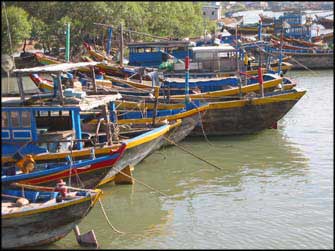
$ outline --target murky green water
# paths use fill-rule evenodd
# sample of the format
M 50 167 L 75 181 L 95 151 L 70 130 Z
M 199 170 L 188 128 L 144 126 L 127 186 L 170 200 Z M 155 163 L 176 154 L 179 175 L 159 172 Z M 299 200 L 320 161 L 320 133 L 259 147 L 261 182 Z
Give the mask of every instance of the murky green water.
M 114 226 L 126 234 L 118 234 L 111 229 L 104 217 L 98 204 L 79 226 L 82 233 L 94 229 L 101 248 L 108 249 L 172 249 L 176 248 L 191 249 L 251 249 L 255 248 L 290 249 L 329 249 L 333 247 L 333 138 L 334 134 L 333 121 L 333 71 L 317 71 L 318 76 L 308 71 L 295 71 L 287 74 L 298 81 L 298 87 L 308 90 L 306 94 L 279 123 L 277 130 L 267 130 L 254 135 L 231 137 L 211 137 L 207 143 L 202 137 L 189 139 L 181 143 L 186 148 L 223 168 L 223 170 L 215 169 L 174 147 L 163 149 L 154 153 L 135 168 L 134 177 L 167 194 L 166 198 L 154 192 L 139 183 L 119 186 L 109 185 L 104 186 L 103 204 L 110 220 Z M 63 239 L 45 248 L 56 249 L 64 248 L 75 249 L 80 248 L 75 240 L 75 235 L 71 233 Z

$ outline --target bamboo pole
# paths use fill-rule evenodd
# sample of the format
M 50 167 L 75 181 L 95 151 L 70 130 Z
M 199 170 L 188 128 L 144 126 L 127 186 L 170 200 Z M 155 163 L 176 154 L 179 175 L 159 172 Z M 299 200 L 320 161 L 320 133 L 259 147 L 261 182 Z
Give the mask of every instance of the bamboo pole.
M 91 67 L 92 75 L 93 86 L 95 94 L 97 93 L 97 86 L 96 82 L 95 73 L 94 66 Z
M 17 183 L 13 183 L 10 185 L 15 186 L 22 188 L 27 188 L 33 190 L 39 190 L 50 191 L 54 191 L 55 188 L 49 187 L 40 186 L 25 184 Z
M 21 102 L 24 103 L 25 101 L 25 95 L 24 91 L 23 86 L 22 76 L 21 75 L 17 77 L 18 87 L 20 95 Z
M 123 67 L 123 49 L 124 45 L 123 42 L 124 44 L 123 37 L 123 26 L 121 22 L 120 27 L 120 66 Z
M 159 86 L 155 86 L 154 88 L 154 92 L 155 100 L 153 112 L 152 125 L 155 126 L 155 121 L 157 113 L 158 100 L 159 94 L 159 88 L 160 88 Z
M 70 60 L 70 23 L 67 24 L 66 33 L 66 51 L 65 56 L 66 62 L 69 62 Z

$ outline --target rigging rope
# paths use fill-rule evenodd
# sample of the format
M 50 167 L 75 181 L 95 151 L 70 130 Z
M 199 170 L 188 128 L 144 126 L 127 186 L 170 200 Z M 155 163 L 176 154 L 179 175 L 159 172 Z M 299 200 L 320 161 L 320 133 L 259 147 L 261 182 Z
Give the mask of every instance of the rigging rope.
M 293 58 L 295 57 L 291 56 L 291 59 L 298 63 L 298 64 L 302 66 L 306 69 L 310 71 L 314 74 L 318 76 L 320 75 L 318 74 L 314 71 L 310 69 L 306 66 L 302 64 L 302 63 L 295 59 Z M 261 50 L 262 50 L 263 53 L 268 54 L 274 57 L 276 57 L 278 56 L 274 54 L 266 51 L 262 48 L 256 44 L 255 43 L 256 47 L 257 47 Z
M 13 57 L 14 68 L 15 68 L 15 64 L 14 60 L 13 53 L 12 41 L 11 36 L 9 23 L 7 13 L 5 2 L 3 2 L 4 10 L 5 17 L 7 25 L 8 33 L 10 48 L 11 52 L 11 56 Z

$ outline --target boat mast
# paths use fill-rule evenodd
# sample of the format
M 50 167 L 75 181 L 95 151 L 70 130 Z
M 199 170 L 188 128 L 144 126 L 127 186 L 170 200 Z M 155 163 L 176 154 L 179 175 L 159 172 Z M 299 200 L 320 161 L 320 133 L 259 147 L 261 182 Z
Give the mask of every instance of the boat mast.
M 69 62 L 70 60 L 70 23 L 67 24 L 66 33 L 66 51 L 65 56 L 66 62 Z
M 240 48 L 238 43 L 237 32 L 238 28 L 238 24 L 236 24 L 235 34 L 236 44 L 236 59 L 237 71 L 237 75 L 239 82 L 239 96 L 241 99 L 242 95 L 242 80 L 240 74 L 239 63 L 239 59 L 238 57 L 240 53 L 239 52 Z
M 121 22 L 120 27 L 120 66 L 123 67 L 123 46 L 124 48 L 123 41 L 124 43 L 123 38 L 123 26 Z
M 106 55 L 109 56 L 110 54 L 111 47 L 112 37 L 112 27 L 108 27 L 108 38 L 106 48 Z

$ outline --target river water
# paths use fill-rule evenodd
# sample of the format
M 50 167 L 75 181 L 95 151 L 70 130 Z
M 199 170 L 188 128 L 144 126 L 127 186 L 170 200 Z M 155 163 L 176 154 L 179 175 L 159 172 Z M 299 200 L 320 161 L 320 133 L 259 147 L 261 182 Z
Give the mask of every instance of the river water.
M 79 225 L 81 233 L 94 229 L 100 247 L 106 249 L 232 249 L 333 249 L 333 138 L 334 134 L 333 121 L 333 70 L 312 72 L 308 71 L 292 71 L 286 75 L 297 80 L 299 88 L 308 90 L 305 95 L 284 118 L 279 121 L 277 130 L 267 130 L 254 135 L 227 137 L 209 137 L 209 143 L 202 137 L 187 139 L 181 145 L 224 169 L 220 170 L 206 164 L 175 147 L 170 147 L 157 151 L 138 165 L 133 172 L 135 178 L 169 195 L 164 196 L 154 192 L 137 182 L 133 185 L 103 185 L 103 204 L 110 221 L 122 234 L 114 232 L 104 218 L 99 203 Z M 80 249 L 72 232 L 62 240 L 43 248 L 56 249 Z

